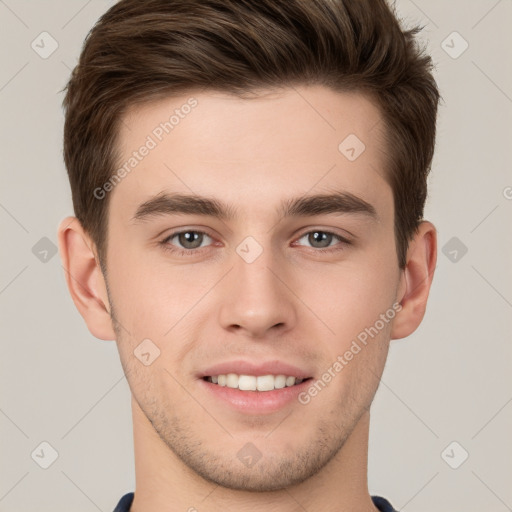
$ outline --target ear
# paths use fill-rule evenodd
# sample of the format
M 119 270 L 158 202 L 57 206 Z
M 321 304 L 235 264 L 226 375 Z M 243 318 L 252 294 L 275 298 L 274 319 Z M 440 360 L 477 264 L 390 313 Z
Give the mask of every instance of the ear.
M 95 245 L 84 230 L 76 217 L 67 217 L 59 224 L 58 235 L 59 250 L 65 273 L 66 282 L 73 301 L 81 315 L 84 319 L 91 334 L 97 338 L 104 340 L 115 340 L 115 333 L 112 323 L 106 286 L 95 250 Z
M 405 269 L 402 270 L 398 291 L 397 301 L 401 304 L 402 308 L 395 317 L 391 334 L 391 339 L 399 339 L 408 336 L 415 331 L 420 324 L 424 316 L 428 297 L 437 261 L 437 233 L 433 224 L 427 221 L 422 221 L 419 226 L 417 232 L 409 244 Z

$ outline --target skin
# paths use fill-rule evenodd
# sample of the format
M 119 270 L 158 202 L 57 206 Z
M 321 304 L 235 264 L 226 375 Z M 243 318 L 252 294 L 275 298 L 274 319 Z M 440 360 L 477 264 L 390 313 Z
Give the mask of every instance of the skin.
M 307 86 L 263 93 L 256 99 L 243 99 L 210 90 L 157 101 L 130 109 L 122 120 L 119 142 L 122 163 L 171 112 L 193 96 L 199 104 L 111 191 L 108 224 L 107 279 L 101 272 L 93 242 L 75 217 L 64 218 L 59 228 L 59 244 L 71 296 L 95 338 L 115 340 L 132 394 L 136 484 L 133 512 L 158 510 L 259 511 L 375 511 L 367 487 L 367 460 L 370 408 L 383 371 L 390 340 L 409 336 L 423 319 L 436 261 L 436 228 L 424 220 L 408 247 L 406 269 L 399 270 L 395 244 L 393 195 L 384 173 L 386 155 L 380 111 L 361 93 L 339 93 L 321 86 Z M 309 370 L 317 380 L 347 350 L 356 336 L 398 302 L 402 309 L 306 406 L 295 401 L 275 413 L 246 415 L 204 395 L 196 373 L 212 364 L 237 358 L 249 360 L 278 359 Z M 131 220 L 138 205 L 163 191 L 212 196 L 237 208 L 240 216 L 228 222 L 200 215 L 159 215 L 138 223 Z M 378 219 L 354 213 L 284 218 L 276 212 L 282 199 L 336 190 L 349 191 L 374 206 Z M 163 239 L 179 229 L 208 232 L 192 257 L 164 250 Z M 353 132 L 367 147 L 355 161 L 350 161 L 337 149 L 340 142 Z M 146 367 L 134 355 L 135 348 L 147 337 L 160 349 L 160 356 Z M 263 253 L 250 264 L 240 257 L 235 248 L 249 235 L 261 245 Z M 249 441 L 262 453 L 261 459 L 250 468 L 241 463 L 236 454 Z M 319 230 L 350 238 L 352 244 L 344 244 L 334 237 L 322 244 L 307 234 Z M 176 236 L 165 243 L 178 250 L 192 246 Z

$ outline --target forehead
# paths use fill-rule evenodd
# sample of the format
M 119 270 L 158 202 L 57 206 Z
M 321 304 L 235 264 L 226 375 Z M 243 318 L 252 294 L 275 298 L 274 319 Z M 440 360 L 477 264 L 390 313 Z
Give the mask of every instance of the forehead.
M 368 98 L 359 93 L 340 93 L 321 86 L 303 86 L 265 92 L 252 98 L 242 98 L 216 91 L 203 91 L 172 97 L 133 107 L 123 116 L 118 139 L 119 159 L 116 166 L 126 169 L 111 193 L 112 209 L 133 213 L 141 203 L 162 192 L 170 192 L 214 196 L 229 204 L 236 205 L 236 209 L 242 216 L 252 211 L 268 211 L 284 199 L 306 194 L 343 190 L 358 196 L 384 212 L 392 206 L 392 193 L 384 177 L 385 149 L 382 136 L 383 124 L 379 110 Z

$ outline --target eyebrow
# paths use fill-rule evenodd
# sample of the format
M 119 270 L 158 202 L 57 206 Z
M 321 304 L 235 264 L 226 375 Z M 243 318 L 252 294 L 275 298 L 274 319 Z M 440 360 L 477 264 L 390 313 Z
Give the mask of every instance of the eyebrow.
M 236 219 L 238 215 L 238 209 L 215 198 L 195 195 L 173 194 L 162 192 L 139 205 L 131 221 L 146 221 L 153 217 L 176 214 L 201 215 L 213 217 L 225 221 Z M 378 216 L 374 207 L 369 203 L 351 193 L 344 191 L 327 194 L 319 194 L 288 199 L 281 202 L 278 212 L 282 217 L 294 217 L 311 216 L 325 214 L 360 214 L 377 221 Z

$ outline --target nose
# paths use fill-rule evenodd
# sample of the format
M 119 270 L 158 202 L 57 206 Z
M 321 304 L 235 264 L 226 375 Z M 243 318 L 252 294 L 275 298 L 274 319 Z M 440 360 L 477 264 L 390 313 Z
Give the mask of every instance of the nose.
M 233 268 L 225 278 L 221 291 L 221 305 L 219 315 L 220 324 L 225 329 L 232 332 L 243 332 L 250 338 L 262 338 L 275 333 L 282 333 L 294 327 L 297 317 L 296 306 L 289 282 L 291 278 L 285 271 L 285 262 L 272 254 L 271 249 L 265 249 L 256 260 L 250 263 L 246 261 L 235 252 L 233 259 Z

